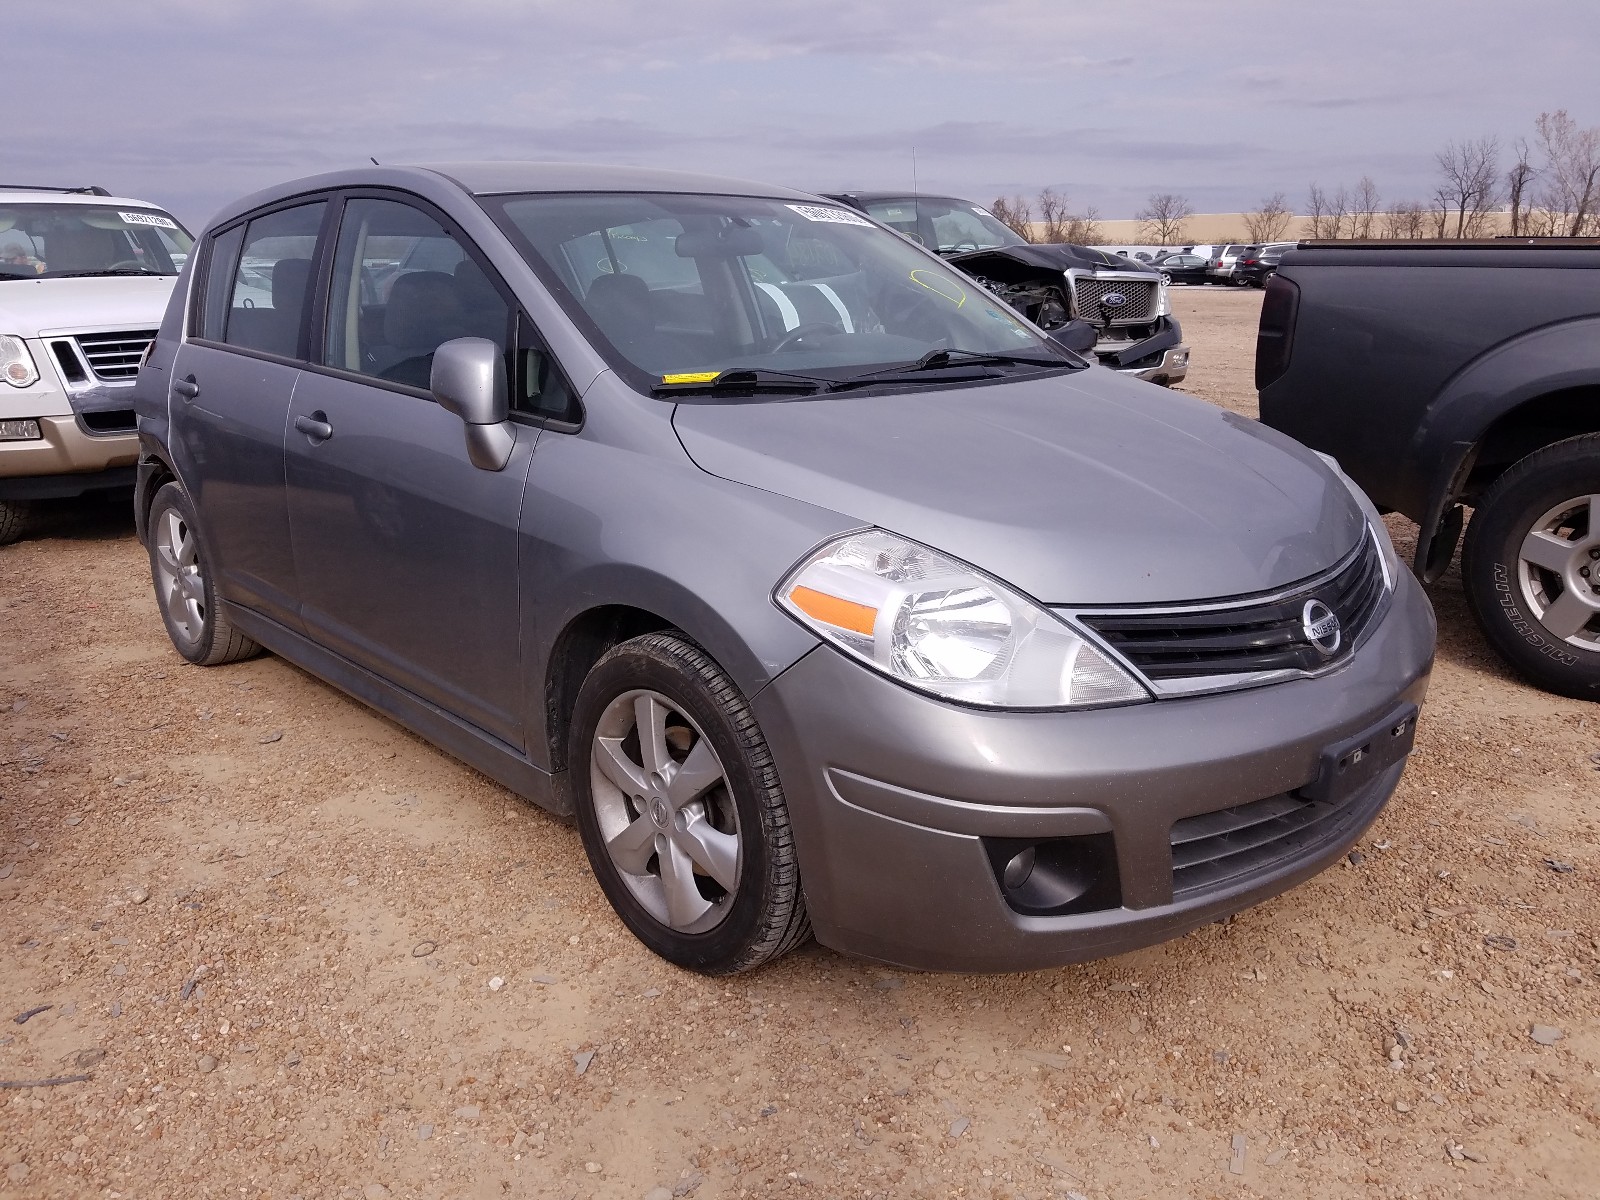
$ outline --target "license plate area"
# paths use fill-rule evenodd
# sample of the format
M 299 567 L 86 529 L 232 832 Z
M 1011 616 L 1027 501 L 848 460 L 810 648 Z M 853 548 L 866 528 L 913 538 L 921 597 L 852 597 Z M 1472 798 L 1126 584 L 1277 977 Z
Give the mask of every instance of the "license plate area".
M 1410 753 L 1414 745 L 1418 707 L 1408 703 L 1361 733 L 1326 748 L 1321 754 L 1318 775 L 1311 783 L 1299 789 L 1297 794 L 1313 802 L 1339 804 Z

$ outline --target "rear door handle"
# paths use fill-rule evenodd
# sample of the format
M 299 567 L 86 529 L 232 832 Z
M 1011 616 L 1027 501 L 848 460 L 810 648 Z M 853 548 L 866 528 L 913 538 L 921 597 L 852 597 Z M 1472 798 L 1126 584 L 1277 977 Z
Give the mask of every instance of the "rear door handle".
M 332 425 L 327 422 L 325 413 L 319 410 L 309 415 L 297 415 L 294 420 L 294 427 L 316 444 L 325 441 L 333 436 L 334 431 Z
M 199 395 L 200 389 L 192 373 L 184 379 L 174 381 L 172 385 L 173 391 L 186 398 L 192 400 Z

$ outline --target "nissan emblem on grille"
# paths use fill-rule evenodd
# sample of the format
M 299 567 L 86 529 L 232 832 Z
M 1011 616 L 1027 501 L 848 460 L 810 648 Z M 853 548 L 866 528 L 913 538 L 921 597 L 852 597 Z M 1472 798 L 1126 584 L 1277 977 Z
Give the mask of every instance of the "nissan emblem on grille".
M 1302 611 L 1302 627 L 1307 640 L 1323 654 L 1330 657 L 1339 649 L 1342 636 L 1339 618 L 1322 600 L 1312 599 L 1307 601 Z

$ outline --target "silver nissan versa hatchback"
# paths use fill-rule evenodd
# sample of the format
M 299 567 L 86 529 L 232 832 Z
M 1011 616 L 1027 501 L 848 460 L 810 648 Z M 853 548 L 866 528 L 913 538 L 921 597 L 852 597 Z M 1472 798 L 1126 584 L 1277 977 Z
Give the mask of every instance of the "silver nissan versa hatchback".
M 625 924 L 656 954 L 707 974 L 752 969 L 814 935 L 838 950 L 917 968 L 1011 971 L 1115 953 L 1161 940 L 1279 893 L 1337 859 L 1396 789 L 1432 665 L 1432 613 L 1365 498 L 1333 465 L 1260 424 L 1085 362 L 936 257 L 858 213 L 811 195 L 741 181 L 597 166 L 494 163 L 352 170 L 283 184 L 227 207 L 199 241 L 137 383 L 142 451 L 136 511 L 165 625 L 183 658 L 210 666 L 269 649 L 353 695 L 554 813 L 574 815 L 599 884 Z

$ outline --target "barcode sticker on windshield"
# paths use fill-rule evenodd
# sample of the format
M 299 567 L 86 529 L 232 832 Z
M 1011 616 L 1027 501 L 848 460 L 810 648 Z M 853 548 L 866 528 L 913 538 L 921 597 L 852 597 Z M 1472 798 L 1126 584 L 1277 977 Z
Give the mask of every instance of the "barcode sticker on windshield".
M 126 224 L 145 225 L 168 229 L 177 229 L 176 223 L 169 218 L 152 213 L 119 211 L 118 215 Z
M 815 205 L 789 204 L 790 209 L 808 220 L 815 222 L 838 223 L 871 227 L 872 223 L 859 215 L 837 208 Z

